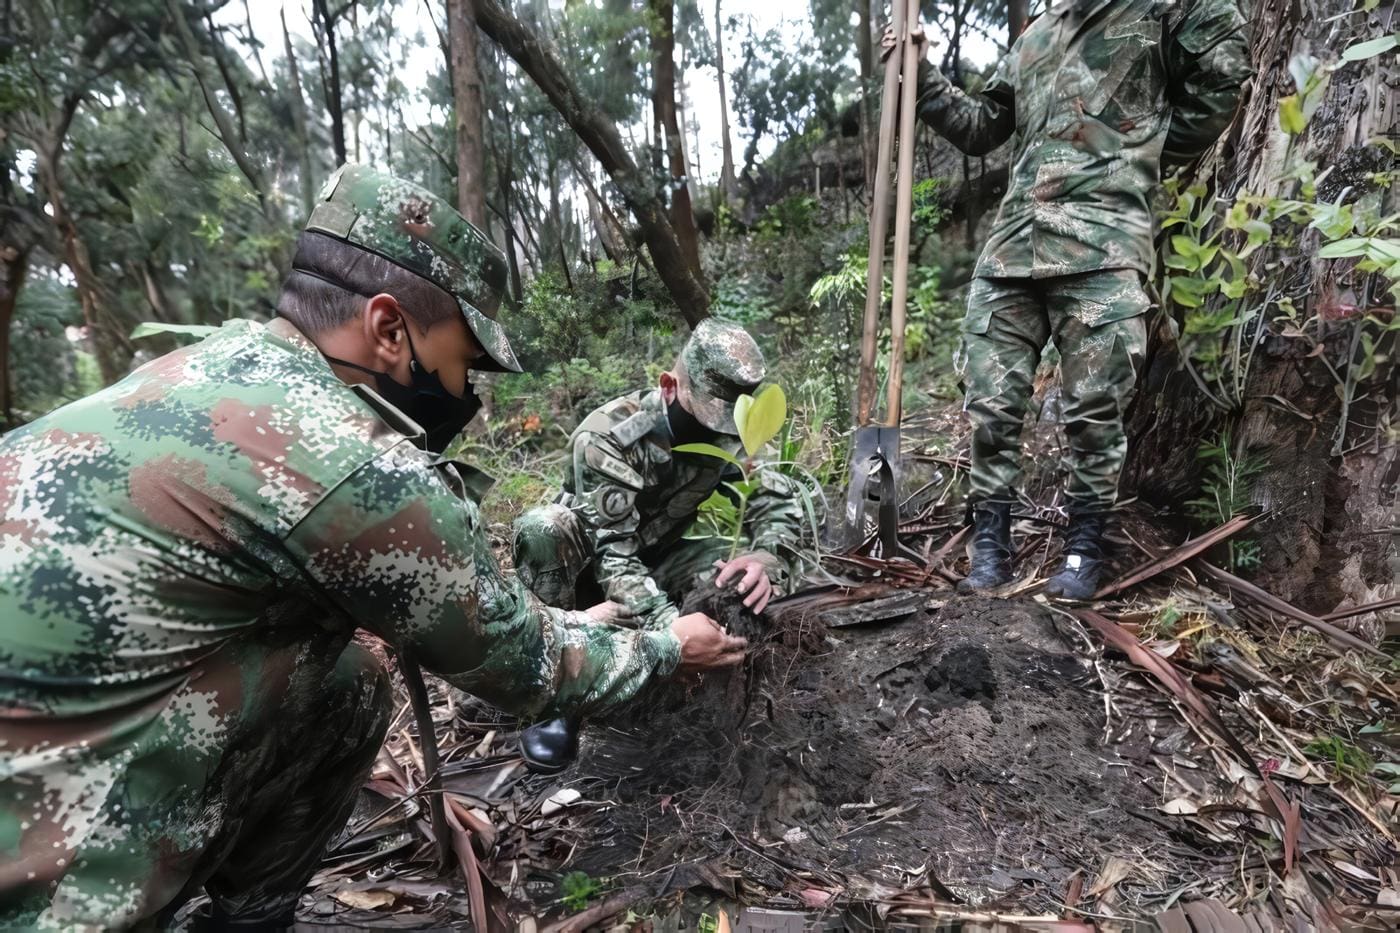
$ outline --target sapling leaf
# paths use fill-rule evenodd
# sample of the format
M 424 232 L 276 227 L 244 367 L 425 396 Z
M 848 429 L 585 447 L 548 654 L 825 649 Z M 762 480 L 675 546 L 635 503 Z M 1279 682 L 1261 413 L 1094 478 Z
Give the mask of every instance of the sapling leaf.
M 698 442 L 679 445 L 673 448 L 673 452 L 688 453 L 693 453 L 717 458 L 733 465 L 744 471 L 743 463 L 733 454 L 709 443 Z

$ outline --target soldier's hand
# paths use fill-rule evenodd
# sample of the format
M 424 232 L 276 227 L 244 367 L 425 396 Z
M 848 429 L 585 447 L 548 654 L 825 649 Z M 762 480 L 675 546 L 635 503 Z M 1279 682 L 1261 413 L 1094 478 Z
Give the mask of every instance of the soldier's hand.
M 898 37 L 892 25 L 886 25 L 881 40 L 881 61 L 885 60 L 898 43 Z M 918 46 L 918 57 L 921 61 L 926 55 L 931 45 L 922 22 L 918 22 L 911 33 Z
M 727 634 L 714 620 L 704 613 L 693 613 L 679 617 L 672 623 L 671 630 L 681 644 L 681 655 L 677 673 L 688 673 L 736 665 L 742 661 L 748 644 L 745 639 Z
M 774 587 L 768 575 L 767 557 L 747 553 L 727 562 L 717 561 L 715 565 L 719 570 L 715 580 L 716 587 L 725 588 L 730 581 L 736 581 L 735 590 L 744 597 L 743 604 L 755 614 L 761 614 L 774 595 Z
M 596 622 L 611 624 L 620 624 L 635 617 L 635 613 L 625 605 L 614 601 L 605 601 L 588 608 L 584 612 Z

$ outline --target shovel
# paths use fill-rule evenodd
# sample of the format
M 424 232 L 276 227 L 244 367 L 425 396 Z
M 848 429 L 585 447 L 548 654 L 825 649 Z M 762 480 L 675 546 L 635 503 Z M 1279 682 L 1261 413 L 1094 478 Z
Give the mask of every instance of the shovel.
M 864 311 L 856 411 L 846 509 L 845 536 L 847 547 L 860 547 L 874 532 L 877 544 L 870 554 L 888 559 L 898 556 L 916 557 L 898 541 L 898 493 L 905 325 L 908 286 L 908 260 L 911 242 L 914 123 L 917 88 L 918 45 L 910 35 L 918 20 L 918 0 L 893 0 L 892 25 L 899 41 L 886 60 L 871 215 L 866 305 Z M 898 140 L 895 211 L 895 246 L 892 277 L 891 336 L 884 420 L 875 419 L 876 355 L 881 310 L 885 244 L 889 221 L 890 163 Z

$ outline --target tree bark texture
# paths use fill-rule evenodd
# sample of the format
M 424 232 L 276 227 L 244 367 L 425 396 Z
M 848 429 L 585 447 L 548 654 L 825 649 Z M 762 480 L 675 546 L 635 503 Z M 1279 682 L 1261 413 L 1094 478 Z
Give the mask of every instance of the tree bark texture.
M 447 10 L 451 74 L 454 100 L 457 184 L 457 206 L 469 222 L 484 230 L 487 225 L 485 196 L 486 177 L 483 141 L 483 99 L 478 59 L 476 19 L 473 0 L 447 0 Z
M 677 235 L 684 257 L 695 277 L 703 282 L 703 273 L 700 265 L 698 236 L 687 178 L 684 149 L 685 142 L 678 120 L 676 101 L 676 81 L 673 0 L 650 0 L 656 21 L 653 25 L 653 105 L 660 134 L 659 143 L 663 140 L 670 173 L 670 208 L 671 224 Z
M 692 326 L 708 315 L 709 297 L 703 282 L 692 273 L 672 225 L 648 175 L 637 167 L 615 124 L 598 107 L 585 99 L 569 76 L 555 52 L 500 4 L 499 0 L 475 0 L 478 24 L 535 82 L 601 164 L 634 215 L 659 275 L 674 299 L 683 318 Z
M 739 194 L 734 162 L 727 95 L 727 84 L 724 66 L 723 41 L 723 28 L 721 12 L 721 0 L 715 0 L 715 32 L 716 66 L 721 116 L 721 144 L 722 148 L 721 189 L 724 199 L 729 202 L 737 201 Z
M 1316 231 L 1305 231 L 1290 248 L 1256 252 L 1251 271 L 1267 287 L 1292 300 L 1313 339 L 1283 336 L 1265 312 L 1251 338 L 1260 341 L 1238 410 L 1224 413 L 1208 404 L 1180 364 L 1178 348 L 1158 328 L 1137 403 L 1130 413 L 1130 452 L 1124 491 L 1161 504 L 1178 504 L 1200 493 L 1199 444 L 1228 428 L 1238 455 L 1261 463 L 1263 471 L 1251 485 L 1251 499 L 1269 514 L 1254 528 L 1263 553 L 1255 582 L 1280 597 L 1316 613 L 1400 593 L 1395 530 L 1400 451 L 1383 426 L 1397 423 L 1393 334 L 1381 342 L 1391 357 L 1357 393 L 1344 431 L 1338 383 L 1320 356 L 1329 357 L 1342 378 L 1357 360 L 1349 351 L 1363 314 L 1338 314 L 1334 309 L 1365 304 L 1368 288 L 1351 260 L 1318 260 Z M 1305 52 L 1335 62 L 1341 47 L 1362 36 L 1339 41 L 1335 18 L 1352 10 L 1351 0 L 1321 0 L 1303 17 L 1289 0 L 1260 0 L 1255 6 L 1251 56 L 1255 75 L 1235 124 L 1196 175 L 1212 183 L 1216 194 L 1231 199 L 1241 194 L 1296 196 L 1296 184 L 1282 178 L 1288 139 L 1279 128 L 1279 99 L 1296 91 L 1287 67 L 1294 56 Z M 1318 186 L 1317 201 L 1335 202 L 1377 193 L 1373 173 L 1397 167 L 1393 156 L 1369 140 L 1395 132 L 1400 104 L 1400 64 L 1392 53 L 1344 65 L 1331 76 L 1324 101 L 1294 146 L 1329 174 Z M 1397 28 L 1396 4 L 1391 1 L 1375 12 L 1366 36 Z M 1381 192 L 1383 216 L 1400 208 L 1394 186 Z M 1343 452 L 1333 454 L 1337 437 Z

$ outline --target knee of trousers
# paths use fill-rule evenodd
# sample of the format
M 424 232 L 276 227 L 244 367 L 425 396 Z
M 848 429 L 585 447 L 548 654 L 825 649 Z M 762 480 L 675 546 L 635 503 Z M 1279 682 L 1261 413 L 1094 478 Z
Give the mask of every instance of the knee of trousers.
M 565 590 L 571 590 L 574 582 L 592 558 L 592 549 L 582 522 L 572 510 L 562 504 L 552 503 L 529 510 L 518 518 L 513 526 L 512 553 L 517 574 L 526 586 L 551 605 L 558 605 L 550 599 L 551 595 L 562 596 Z
M 343 727 L 346 744 L 372 744 L 377 749 L 386 734 L 393 710 L 391 678 L 377 657 L 365 647 L 351 641 L 341 653 L 326 684 L 328 699 L 332 708 L 344 718 Z

